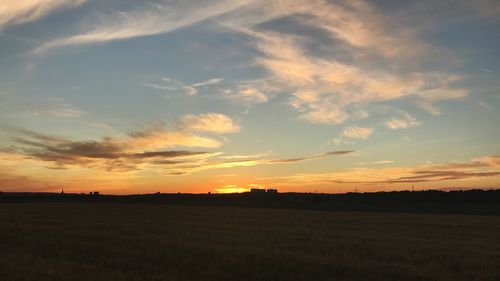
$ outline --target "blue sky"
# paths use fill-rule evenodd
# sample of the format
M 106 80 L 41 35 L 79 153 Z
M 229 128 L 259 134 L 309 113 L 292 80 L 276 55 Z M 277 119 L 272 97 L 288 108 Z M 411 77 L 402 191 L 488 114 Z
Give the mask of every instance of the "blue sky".
M 421 189 L 438 188 L 498 187 L 500 182 L 500 132 L 496 124 L 500 119 L 500 59 L 500 4 L 496 1 L 361 1 L 164 1 L 25 0 L 1 2 L 0 10 L 0 190 L 65 190 L 82 192 L 99 188 L 108 193 L 242 191 L 255 186 L 274 186 L 283 191 L 345 192 L 357 188 L 365 191 L 406 189 L 413 184 Z

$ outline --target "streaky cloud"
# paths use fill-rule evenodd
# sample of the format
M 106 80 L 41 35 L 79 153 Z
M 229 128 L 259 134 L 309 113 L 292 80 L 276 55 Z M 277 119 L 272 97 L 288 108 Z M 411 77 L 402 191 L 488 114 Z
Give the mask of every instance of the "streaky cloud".
M 486 178 L 496 178 L 500 176 L 500 156 L 487 156 L 467 162 L 456 162 L 433 165 L 422 165 L 415 167 L 370 168 L 355 168 L 345 171 L 329 173 L 320 173 L 298 174 L 283 177 L 264 179 L 269 182 L 274 183 L 277 179 L 284 184 L 295 185 L 320 184 L 329 184 L 333 183 L 342 184 L 378 185 L 379 186 L 395 184 L 401 184 L 441 182 L 467 180 Z
M 204 113 L 206 114 L 194 115 L 190 114 L 182 116 L 177 123 L 177 126 L 183 129 L 192 130 L 192 131 L 209 132 L 223 134 L 239 132 L 241 129 L 239 125 L 231 118 L 223 114 L 217 113 Z
M 19 1 L 4 1 L 0 2 L 0 31 L 11 26 L 36 21 L 58 10 L 77 7 L 88 1 L 86 0 L 21 0 Z
M 238 0 L 234 1 L 226 0 L 214 0 L 201 2 L 195 1 L 163 1 L 153 5 L 147 5 L 146 8 L 136 10 L 115 12 L 99 17 L 97 23 L 94 20 L 93 24 L 82 28 L 81 32 L 77 34 L 53 40 L 46 43 L 32 51 L 33 54 L 40 55 L 45 53 L 52 49 L 73 46 L 93 44 L 105 42 L 167 33 L 189 25 L 221 15 L 249 3 L 245 0 Z
M 291 163 L 300 162 L 308 160 L 317 159 L 326 157 L 331 156 L 335 156 L 346 155 L 354 153 L 356 151 L 349 150 L 341 151 L 333 151 L 315 155 L 301 157 L 293 158 L 277 159 L 269 161 L 272 163 Z

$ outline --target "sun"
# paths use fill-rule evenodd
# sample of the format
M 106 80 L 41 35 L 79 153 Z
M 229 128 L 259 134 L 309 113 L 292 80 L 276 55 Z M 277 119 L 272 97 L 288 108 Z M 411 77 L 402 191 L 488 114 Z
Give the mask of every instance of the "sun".
M 224 194 L 231 193 L 237 193 L 248 192 L 249 190 L 248 188 L 240 187 L 236 185 L 225 185 L 224 187 L 215 189 L 216 192 L 219 193 L 226 193 Z

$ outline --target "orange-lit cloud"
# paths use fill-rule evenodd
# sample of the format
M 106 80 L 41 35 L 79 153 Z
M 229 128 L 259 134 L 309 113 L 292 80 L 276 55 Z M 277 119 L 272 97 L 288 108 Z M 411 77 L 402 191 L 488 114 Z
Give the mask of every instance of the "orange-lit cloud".
M 294 158 L 278 159 L 269 161 L 272 163 L 290 163 L 299 162 L 307 160 L 322 158 L 330 156 L 333 156 L 346 155 L 354 153 L 356 151 L 334 151 L 330 152 L 314 155 L 302 157 Z
M 250 155 L 247 157 L 242 157 L 242 155 L 225 156 L 216 154 L 211 157 L 200 158 L 198 161 L 187 161 L 184 163 L 176 163 L 168 168 L 171 175 L 180 175 L 207 170 L 227 168 L 244 167 L 250 167 L 262 165 L 291 164 L 316 159 L 353 154 L 355 151 L 334 151 L 330 152 L 293 158 L 269 158 L 270 154 Z
M 248 106 L 255 104 L 268 102 L 269 98 L 263 91 L 269 89 L 264 89 L 262 86 L 260 88 L 248 86 L 244 85 L 236 89 L 226 89 L 222 91 L 222 97 L 226 98 L 232 101 Z
M 354 115 L 354 108 L 376 102 L 399 99 L 408 96 L 417 96 L 419 106 L 433 114 L 440 114 L 436 102 L 466 97 L 468 91 L 454 85 L 462 79 L 457 75 L 444 72 L 419 68 L 415 62 L 423 59 L 440 58 L 439 47 L 428 45 L 411 26 L 394 24 L 389 17 L 367 1 L 341 1 L 337 3 L 314 0 L 310 1 L 215 1 L 205 5 L 188 1 L 182 8 L 182 13 L 173 13 L 176 4 L 168 9 L 161 5 L 151 5 L 146 9 L 111 14 L 100 22 L 87 27 L 79 34 L 54 40 L 38 48 L 34 53 L 42 53 L 52 48 L 124 39 L 163 33 L 210 18 L 217 18 L 218 24 L 254 38 L 256 42 L 251 43 L 264 55 L 255 57 L 255 61 L 269 72 L 277 90 L 292 93 L 290 105 L 300 112 L 300 118 L 316 123 L 341 124 Z M 292 32 L 273 31 L 260 28 L 261 24 L 289 16 L 302 25 L 323 32 L 339 44 L 342 55 L 348 58 L 349 63 L 334 56 L 315 56 L 308 48 L 311 42 L 322 43 L 316 38 Z M 245 87 L 225 90 L 229 93 L 224 95 L 247 105 L 268 101 L 267 93 L 259 87 Z M 182 89 L 191 95 L 196 94 L 199 87 L 221 83 L 222 79 L 218 78 L 187 85 L 167 77 L 162 81 L 167 84 L 146 83 L 151 87 L 170 90 Z M 367 60 L 381 63 L 366 65 L 362 63 Z
M 500 156 L 488 156 L 480 159 L 475 159 L 469 162 L 434 165 L 423 165 L 415 167 L 370 168 L 357 168 L 331 173 L 322 173 L 298 174 L 276 178 L 262 178 L 263 181 L 277 185 L 289 185 L 293 186 L 335 184 L 379 185 L 402 184 L 406 183 L 411 184 L 431 182 L 439 182 L 463 180 L 468 180 L 484 178 L 495 178 L 500 181 L 500 171 L 498 163 L 500 160 Z
M 133 170 L 146 163 L 158 161 L 172 164 L 177 162 L 182 163 L 183 159 L 203 156 L 211 153 L 200 151 L 172 150 L 173 147 L 203 147 L 208 148 L 221 146 L 220 142 L 210 138 L 204 137 L 181 131 L 167 131 L 164 126 L 154 126 L 142 131 L 132 133 L 125 137 L 104 137 L 99 140 L 88 140 L 76 141 L 61 137 L 42 134 L 23 129 L 12 129 L 13 138 L 13 144 L 9 147 L 3 149 L 4 153 L 12 155 L 23 155 L 28 158 L 52 163 L 57 167 L 62 168 L 75 165 L 110 170 Z
M 205 113 L 207 114 L 194 115 L 190 115 L 192 114 L 182 116 L 179 121 L 178 124 L 181 128 L 185 128 L 189 130 L 203 132 L 209 132 L 216 133 L 220 134 L 233 133 L 240 131 L 240 127 L 236 122 L 227 116 L 222 114 L 216 113 Z
M 178 122 L 179 131 L 167 131 L 164 126 L 149 127 L 142 131 L 130 133 L 127 137 L 104 137 L 98 140 L 88 140 L 76 141 L 61 137 L 43 134 L 19 128 L 11 129 L 13 144 L 9 147 L 3 149 L 4 159 L 19 158 L 29 159 L 45 165 L 52 169 L 62 169 L 80 167 L 118 172 L 149 170 L 171 175 L 183 175 L 204 170 L 239 167 L 248 167 L 262 165 L 293 163 L 328 157 L 352 154 L 355 151 L 334 151 L 313 155 L 294 158 L 271 158 L 272 153 L 265 153 L 250 155 L 223 155 L 219 152 L 195 151 L 172 149 L 178 147 L 197 147 L 212 148 L 210 139 L 189 133 L 189 131 L 198 131 L 224 133 L 233 132 L 236 127 L 228 117 L 221 115 L 207 115 L 191 116 Z
M 347 138 L 367 139 L 370 135 L 372 135 L 374 131 L 373 128 L 365 127 L 353 126 L 349 126 L 343 130 L 342 135 Z
M 263 55 L 255 58 L 256 62 L 268 71 L 275 86 L 285 92 L 292 93 L 289 104 L 300 113 L 300 117 L 313 123 L 338 124 L 343 123 L 369 104 L 400 99 L 412 96 L 418 101 L 418 105 L 433 114 L 439 114 L 437 102 L 462 98 L 468 95 L 468 90 L 455 86 L 463 79 L 458 75 L 437 70 L 421 69 L 415 61 L 432 58 L 440 59 L 441 49 L 426 44 L 411 27 L 391 24 L 391 20 L 366 1 L 341 1 L 341 3 L 328 3 L 324 1 L 302 1 L 271 3 L 267 6 L 250 8 L 247 15 L 237 14 L 220 21 L 225 26 L 249 36 L 255 40 L 254 45 Z M 267 30 L 260 25 L 287 16 L 291 17 L 299 25 L 328 34 L 339 47 L 334 46 L 344 59 L 339 58 L 326 50 L 320 56 L 310 49 L 310 45 L 315 43 L 321 45 L 327 44 L 316 37 L 296 33 L 292 30 Z M 365 59 L 380 62 L 377 64 L 364 64 Z
M 394 117 L 391 119 L 385 122 L 385 126 L 389 129 L 394 130 L 405 129 L 411 127 L 420 125 L 420 123 L 416 119 L 406 112 L 401 112 L 402 116 L 398 118 L 399 117 Z
M 369 70 L 346 64 L 334 60 L 317 57 L 307 54 L 303 46 L 304 41 L 299 38 L 279 33 L 260 33 L 257 38 L 261 41 L 259 47 L 267 56 L 257 61 L 266 68 L 286 85 L 290 85 L 291 90 L 296 89 L 290 101 L 290 105 L 301 113 L 301 118 L 316 123 L 339 124 L 344 122 L 352 115 L 353 105 L 366 104 L 383 101 L 399 99 L 408 96 L 415 95 L 420 98 L 419 105 L 425 105 L 426 110 L 432 107 L 436 109 L 432 113 L 436 114 L 437 110 L 435 103 L 441 101 L 462 98 L 469 94 L 463 89 L 457 89 L 450 87 L 460 78 L 443 73 L 411 73 L 402 75 L 381 69 L 377 70 Z
M 222 142 L 214 138 L 193 134 L 187 131 L 171 131 L 162 125 L 148 127 L 142 131 L 131 133 L 129 137 L 126 141 L 128 144 L 130 150 L 142 150 L 146 149 L 155 150 L 165 148 L 176 147 L 180 146 L 185 147 L 214 148 L 222 147 Z

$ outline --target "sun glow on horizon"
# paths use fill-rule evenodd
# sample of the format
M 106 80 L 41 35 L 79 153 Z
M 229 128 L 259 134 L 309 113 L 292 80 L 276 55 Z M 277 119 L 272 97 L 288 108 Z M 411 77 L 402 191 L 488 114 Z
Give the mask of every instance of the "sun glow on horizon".
M 226 185 L 222 187 L 215 189 L 215 192 L 218 193 L 223 194 L 236 193 L 240 193 L 247 192 L 251 189 L 243 187 L 240 187 L 236 185 Z

